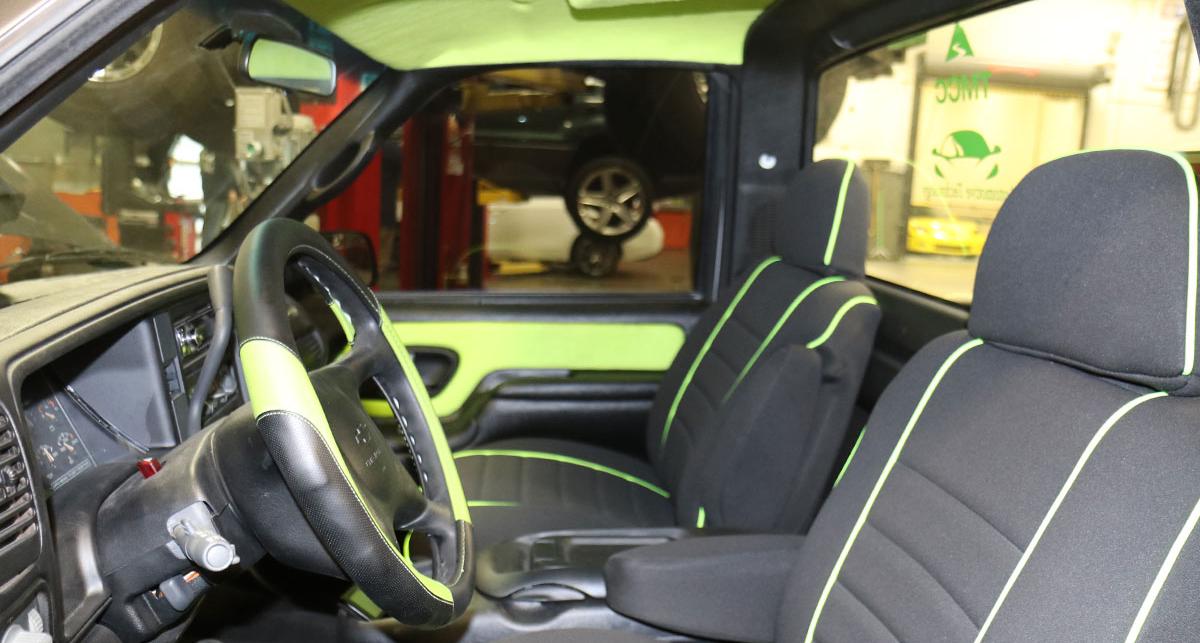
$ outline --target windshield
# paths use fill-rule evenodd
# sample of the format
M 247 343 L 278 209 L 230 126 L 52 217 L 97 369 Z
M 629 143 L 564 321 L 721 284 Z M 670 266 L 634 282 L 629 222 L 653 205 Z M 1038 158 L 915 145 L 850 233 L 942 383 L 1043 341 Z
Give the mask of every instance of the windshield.
M 214 0 L 194 0 L 99 70 L 81 87 L 0 154 L 0 283 L 47 276 L 145 264 L 185 262 L 218 236 L 376 76 L 380 67 L 313 23 L 283 5 Z M 331 96 L 321 96 L 254 83 L 238 67 L 243 43 L 257 35 L 290 42 L 333 59 L 338 81 Z

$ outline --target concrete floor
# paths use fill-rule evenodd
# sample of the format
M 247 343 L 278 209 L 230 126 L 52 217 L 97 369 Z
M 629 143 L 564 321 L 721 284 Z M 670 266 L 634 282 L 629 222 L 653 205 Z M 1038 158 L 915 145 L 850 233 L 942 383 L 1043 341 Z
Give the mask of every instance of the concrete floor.
M 496 275 L 487 280 L 484 287 L 486 291 L 507 292 L 612 293 L 683 292 L 692 291 L 693 271 L 689 250 L 665 250 L 655 257 L 640 262 L 621 262 L 616 273 L 608 277 L 596 278 L 585 276 L 566 266 L 545 266 L 543 270 L 526 274 Z
M 865 269 L 870 276 L 955 303 L 967 305 L 971 304 L 978 257 L 950 257 L 919 255 L 910 255 L 897 260 L 869 260 Z
M 640 262 L 622 262 L 616 274 L 605 278 L 586 277 L 566 267 L 545 266 L 540 270 L 524 274 L 496 275 L 487 281 L 484 290 L 502 292 L 553 292 L 598 293 L 686 292 L 692 289 L 692 263 L 686 250 L 666 250 L 656 257 Z M 959 304 L 969 305 L 972 298 L 977 258 L 912 255 L 896 260 L 868 260 L 866 272 L 873 277 Z

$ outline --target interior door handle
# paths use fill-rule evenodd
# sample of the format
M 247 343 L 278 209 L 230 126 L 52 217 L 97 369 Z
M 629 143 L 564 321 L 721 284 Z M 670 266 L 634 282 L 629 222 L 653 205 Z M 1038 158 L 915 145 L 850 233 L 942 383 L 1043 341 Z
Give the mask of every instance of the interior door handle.
M 453 351 L 444 348 L 424 347 L 410 347 L 409 349 L 415 365 L 431 397 L 437 395 L 450 381 L 458 367 L 458 355 Z

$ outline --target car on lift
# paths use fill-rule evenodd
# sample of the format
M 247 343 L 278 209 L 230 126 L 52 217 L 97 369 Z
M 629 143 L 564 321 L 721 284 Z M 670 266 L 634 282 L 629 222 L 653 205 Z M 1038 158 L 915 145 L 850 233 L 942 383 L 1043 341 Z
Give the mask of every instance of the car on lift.
M 486 74 L 464 93 L 465 110 L 474 116 L 475 171 L 481 178 L 528 195 L 561 195 L 572 219 L 582 233 L 620 242 L 635 235 L 650 221 L 655 200 L 680 196 L 698 197 L 703 171 L 707 91 L 704 75 L 692 71 L 663 69 L 628 69 L 593 72 L 554 70 L 524 70 Z

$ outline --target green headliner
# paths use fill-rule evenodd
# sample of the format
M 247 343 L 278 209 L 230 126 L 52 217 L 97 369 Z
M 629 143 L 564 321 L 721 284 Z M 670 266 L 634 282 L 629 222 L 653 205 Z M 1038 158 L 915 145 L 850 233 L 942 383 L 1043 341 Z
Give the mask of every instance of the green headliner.
M 293 6 L 369 56 L 396 69 L 549 62 L 646 60 L 741 65 L 745 36 L 750 26 L 772 0 L 681 0 L 621 7 L 573 9 L 566 0 L 288 0 Z

